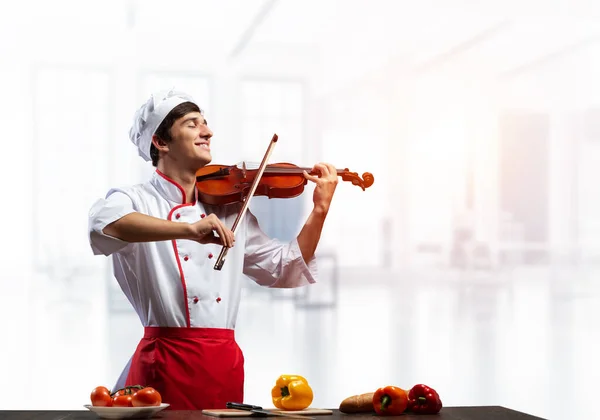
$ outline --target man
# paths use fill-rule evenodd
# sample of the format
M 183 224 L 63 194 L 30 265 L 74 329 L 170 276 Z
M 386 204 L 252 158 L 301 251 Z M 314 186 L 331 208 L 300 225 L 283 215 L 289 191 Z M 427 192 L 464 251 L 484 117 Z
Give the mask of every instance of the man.
M 131 141 L 138 147 L 139 155 L 157 167 L 151 178 L 143 184 L 112 189 L 92 206 L 89 216 L 90 243 L 94 254 L 112 255 L 115 276 L 121 288 L 137 313 L 144 327 L 144 335 L 116 386 L 139 384 L 156 388 L 172 409 L 224 408 L 227 401 L 243 402 L 244 372 L 244 357 L 235 340 L 234 332 L 244 274 L 264 287 L 287 288 L 304 286 L 316 282 L 315 252 L 337 183 L 336 169 L 330 164 L 316 164 L 312 172 L 320 176 L 305 174 L 306 179 L 316 184 L 313 197 L 314 208 L 296 239 L 287 244 L 267 237 L 259 227 L 256 217 L 249 210 L 233 235 L 230 229 L 240 210 L 241 205 L 209 206 L 198 201 L 195 180 L 196 171 L 211 161 L 211 132 L 201 109 L 188 94 L 171 91 L 154 95 L 136 112 L 130 134 Z M 226 262 L 221 270 L 214 270 L 214 262 L 223 246 L 229 247 Z

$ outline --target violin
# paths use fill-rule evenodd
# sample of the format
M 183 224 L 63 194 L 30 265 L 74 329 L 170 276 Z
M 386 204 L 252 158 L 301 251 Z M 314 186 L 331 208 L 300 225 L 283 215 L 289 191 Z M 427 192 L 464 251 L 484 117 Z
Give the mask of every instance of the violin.
M 259 195 L 271 198 L 293 198 L 303 193 L 308 180 L 303 176 L 303 171 L 313 175 L 312 168 L 304 168 L 288 163 L 267 164 L 270 155 L 279 138 L 275 133 L 258 169 L 248 169 L 245 163 L 241 165 L 208 165 L 196 171 L 196 187 L 198 191 L 198 200 L 206 204 L 223 205 L 238 203 L 244 203 L 231 229 L 234 234 L 236 229 L 246 212 L 253 196 Z M 338 175 L 344 180 L 361 187 L 363 191 L 374 183 L 374 176 L 366 171 L 361 179 L 356 172 L 351 172 L 347 169 L 341 170 L 336 169 Z M 213 269 L 221 270 L 228 251 L 227 247 L 223 246 Z
M 252 185 L 258 173 L 258 169 L 248 169 L 246 162 L 236 165 L 208 165 L 197 171 L 196 176 L 196 185 L 198 192 L 198 198 L 201 202 L 212 205 L 225 205 L 243 202 L 248 195 Z M 303 174 L 303 170 L 313 175 L 312 168 L 300 167 L 290 163 L 267 164 L 255 190 L 254 196 L 265 196 L 269 198 L 293 198 L 302 194 L 307 181 Z M 347 169 L 337 169 L 337 174 L 344 181 L 350 182 L 354 185 L 359 186 L 363 191 L 374 183 L 374 176 L 366 171 L 361 177 L 355 172 L 351 172 Z

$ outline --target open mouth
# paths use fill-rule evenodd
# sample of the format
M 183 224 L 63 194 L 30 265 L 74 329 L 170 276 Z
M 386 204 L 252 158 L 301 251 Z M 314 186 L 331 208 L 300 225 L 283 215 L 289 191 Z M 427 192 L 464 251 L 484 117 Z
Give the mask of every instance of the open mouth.
M 207 143 L 195 143 L 195 145 L 203 149 L 210 150 L 209 144 Z

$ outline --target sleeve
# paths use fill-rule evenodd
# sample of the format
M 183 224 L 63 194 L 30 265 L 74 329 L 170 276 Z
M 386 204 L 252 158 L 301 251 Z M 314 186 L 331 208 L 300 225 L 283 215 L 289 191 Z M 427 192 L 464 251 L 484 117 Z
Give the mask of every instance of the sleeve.
M 243 273 L 260 285 L 275 288 L 294 288 L 316 283 L 317 275 L 317 263 L 314 255 L 307 264 L 304 260 L 296 238 L 287 243 L 268 237 L 261 229 L 255 216 L 248 209 L 245 217 L 247 225 Z
M 111 190 L 104 199 L 100 199 L 93 204 L 89 212 L 88 225 L 89 241 L 94 255 L 98 255 L 102 254 L 108 256 L 118 251 L 125 251 L 131 244 L 115 237 L 106 234 L 102 231 L 107 225 L 135 211 L 133 201 L 128 195 L 123 192 Z

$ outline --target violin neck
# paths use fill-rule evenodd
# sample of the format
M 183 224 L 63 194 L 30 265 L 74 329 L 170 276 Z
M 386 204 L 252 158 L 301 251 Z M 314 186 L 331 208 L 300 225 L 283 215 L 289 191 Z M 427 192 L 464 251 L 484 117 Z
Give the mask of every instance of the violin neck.
M 272 167 L 274 168 L 267 167 L 264 172 L 266 174 L 287 174 L 302 175 L 305 170 L 309 175 L 314 168 L 304 167 L 288 168 L 278 167 Z M 344 169 L 336 169 L 337 175 L 341 176 L 348 171 Z

